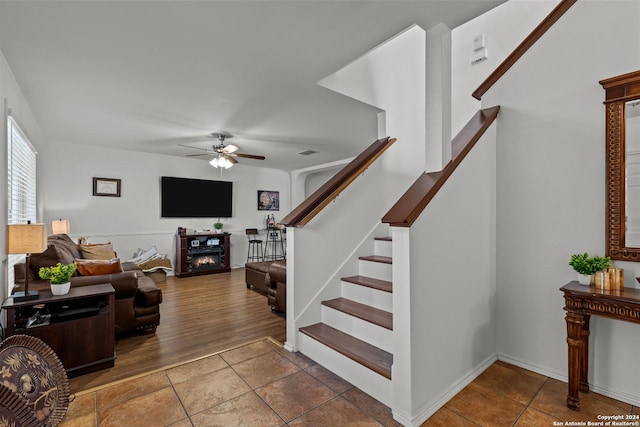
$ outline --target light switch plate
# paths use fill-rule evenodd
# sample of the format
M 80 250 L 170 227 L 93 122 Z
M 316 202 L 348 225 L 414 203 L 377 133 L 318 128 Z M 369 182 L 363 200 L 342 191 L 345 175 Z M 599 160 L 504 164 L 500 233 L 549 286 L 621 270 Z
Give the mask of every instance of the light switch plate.
M 485 46 L 485 37 L 484 33 L 483 33 L 474 37 L 473 42 L 473 47 L 474 51 L 477 51 L 484 48 Z
M 488 53 L 486 49 L 482 49 L 482 50 L 477 52 L 470 56 L 470 62 L 472 65 L 483 61 L 487 59 L 488 55 Z

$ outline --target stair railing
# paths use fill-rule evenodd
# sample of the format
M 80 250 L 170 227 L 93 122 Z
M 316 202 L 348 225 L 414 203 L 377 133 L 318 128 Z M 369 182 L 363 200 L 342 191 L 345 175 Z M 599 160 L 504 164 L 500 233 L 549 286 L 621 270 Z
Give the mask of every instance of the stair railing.
M 482 95 L 488 91 L 518 60 L 521 57 L 538 41 L 555 22 L 559 20 L 569 8 L 575 4 L 577 0 L 562 0 L 547 16 L 516 48 L 480 85 L 471 95 L 478 100 L 481 100 Z
M 429 202 L 433 198 L 469 152 L 497 117 L 500 107 L 496 106 L 490 108 L 479 110 L 452 141 L 452 158 L 442 171 L 426 173 L 422 173 L 414 183 L 384 216 L 381 222 L 400 227 L 410 227 L 422 212 Z
M 387 149 L 397 140 L 394 138 L 386 137 L 375 141 L 365 150 L 342 169 L 328 181 L 312 194 L 281 220 L 281 224 L 288 227 L 302 227 L 306 224 L 321 211 L 326 206 L 332 201 L 361 174 Z

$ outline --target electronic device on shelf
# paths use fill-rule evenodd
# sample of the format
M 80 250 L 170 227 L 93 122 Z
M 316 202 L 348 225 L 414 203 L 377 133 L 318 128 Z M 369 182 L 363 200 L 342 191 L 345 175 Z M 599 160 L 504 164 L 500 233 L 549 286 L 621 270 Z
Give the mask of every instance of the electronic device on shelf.
M 41 314 L 38 310 L 37 312 L 32 315 L 32 316 L 28 318 L 26 326 L 28 328 L 32 328 L 40 326 L 44 326 L 50 324 L 51 315 L 49 314 Z

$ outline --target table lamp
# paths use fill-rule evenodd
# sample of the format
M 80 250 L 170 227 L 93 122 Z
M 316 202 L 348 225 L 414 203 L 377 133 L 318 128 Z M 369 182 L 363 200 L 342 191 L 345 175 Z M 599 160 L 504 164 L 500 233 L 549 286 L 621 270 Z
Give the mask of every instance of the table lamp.
M 60 220 L 55 220 L 51 221 L 51 234 L 68 234 L 70 231 L 70 225 L 69 220 L 65 220 L 59 219 Z
M 33 299 L 37 299 L 39 295 L 39 291 L 28 291 L 28 278 L 30 255 L 32 253 L 40 253 L 47 249 L 47 239 L 46 228 L 44 224 L 34 224 L 28 223 L 26 224 L 11 224 L 7 226 L 7 254 L 26 254 L 25 267 L 24 288 L 24 292 L 17 292 L 12 295 L 14 301 L 20 301 Z

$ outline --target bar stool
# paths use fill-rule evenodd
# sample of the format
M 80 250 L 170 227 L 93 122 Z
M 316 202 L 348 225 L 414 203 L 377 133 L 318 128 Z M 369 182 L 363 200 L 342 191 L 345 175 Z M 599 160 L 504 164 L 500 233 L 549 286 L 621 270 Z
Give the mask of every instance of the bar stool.
M 282 246 L 283 256 L 286 260 L 286 249 L 287 245 L 286 240 L 287 239 L 286 232 L 286 227 L 282 226 L 281 227 L 281 234 Z
M 248 247 L 247 262 L 258 261 L 263 261 L 263 249 L 262 240 L 257 238 L 259 234 L 257 228 L 251 228 L 245 230 L 248 240 Z
M 285 248 L 282 237 L 283 239 L 282 229 L 278 228 L 268 228 L 267 231 L 267 238 L 264 249 L 263 258 L 266 262 L 267 260 L 274 261 L 280 259 L 285 259 Z

